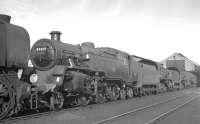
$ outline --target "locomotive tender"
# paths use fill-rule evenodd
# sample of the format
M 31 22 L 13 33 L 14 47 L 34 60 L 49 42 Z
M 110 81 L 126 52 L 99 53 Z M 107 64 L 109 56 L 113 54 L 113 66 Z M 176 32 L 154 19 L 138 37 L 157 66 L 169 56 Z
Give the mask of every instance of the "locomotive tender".
M 28 67 L 28 58 L 30 51 L 30 41 L 28 32 L 23 28 L 19 26 L 11 24 L 10 21 L 11 16 L 4 15 L 0 15 L 0 119 L 4 118 L 5 116 L 15 114 L 19 112 L 20 110 L 24 109 L 30 105 L 31 91 L 32 89 L 30 83 L 24 82 L 21 78 L 26 76 L 25 71 Z

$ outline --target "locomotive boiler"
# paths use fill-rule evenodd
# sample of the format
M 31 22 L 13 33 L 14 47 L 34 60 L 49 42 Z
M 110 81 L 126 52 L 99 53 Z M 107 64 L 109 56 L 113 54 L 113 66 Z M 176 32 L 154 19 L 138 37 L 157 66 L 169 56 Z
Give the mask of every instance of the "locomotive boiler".
M 28 64 L 28 59 L 30 48 L 30 41 L 28 33 L 25 29 L 19 26 L 11 24 L 10 21 L 11 16 L 4 15 L 0 15 L 0 119 L 4 118 L 5 116 L 14 114 L 21 110 L 22 106 L 25 108 L 26 105 L 23 105 L 25 99 L 28 99 L 31 89 L 30 85 L 21 80 L 21 76 L 24 69 L 27 68 Z

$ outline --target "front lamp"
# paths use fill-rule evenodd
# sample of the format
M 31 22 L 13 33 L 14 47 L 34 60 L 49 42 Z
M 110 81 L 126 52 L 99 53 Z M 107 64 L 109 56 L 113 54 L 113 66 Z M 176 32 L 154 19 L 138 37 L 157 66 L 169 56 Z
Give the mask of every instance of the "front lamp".
M 38 81 L 38 75 L 36 74 L 31 74 L 30 78 L 30 82 L 34 84 Z

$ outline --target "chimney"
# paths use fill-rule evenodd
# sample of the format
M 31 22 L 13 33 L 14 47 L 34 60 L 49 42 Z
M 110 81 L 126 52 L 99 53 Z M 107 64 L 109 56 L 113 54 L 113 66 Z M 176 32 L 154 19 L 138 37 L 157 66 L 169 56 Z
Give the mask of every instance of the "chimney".
M 3 20 L 5 22 L 10 23 L 11 16 L 2 14 L 0 14 L 0 20 Z
M 51 37 L 51 41 L 52 40 L 60 41 L 60 35 L 63 34 L 59 31 L 51 31 L 50 33 Z

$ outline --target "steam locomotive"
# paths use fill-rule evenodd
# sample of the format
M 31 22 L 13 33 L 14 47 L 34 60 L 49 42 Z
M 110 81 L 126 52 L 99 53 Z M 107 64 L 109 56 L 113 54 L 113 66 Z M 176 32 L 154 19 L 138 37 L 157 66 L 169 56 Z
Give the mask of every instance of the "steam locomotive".
M 45 97 L 41 98 L 50 109 L 61 109 L 65 105 L 86 105 L 90 103 L 101 103 L 105 101 L 113 101 L 119 99 L 126 99 L 135 96 L 140 96 L 148 94 L 156 94 L 158 93 L 176 89 L 180 89 L 185 79 L 181 77 L 182 73 L 177 69 L 172 68 L 164 69 L 159 63 L 126 53 L 122 51 L 107 47 L 95 48 L 94 44 L 90 42 L 86 42 L 79 45 L 74 45 L 61 42 L 60 38 L 61 32 L 57 31 L 51 31 L 51 39 L 40 39 L 34 44 L 31 50 L 31 60 L 34 66 L 37 70 L 38 78 L 38 84 L 39 92 Z M 193 75 L 191 79 L 195 82 L 195 76 Z
M 60 38 L 61 32 L 57 31 L 51 32 L 51 39 L 40 39 L 33 45 L 30 52 L 30 41 L 28 32 L 23 28 L 10 23 L 10 16 L 4 15 L 0 15 L 0 120 L 5 117 L 16 114 L 20 111 L 29 110 L 37 110 L 41 108 L 46 107 L 51 110 L 60 109 L 67 105 L 73 106 L 86 105 L 93 103 L 102 103 L 106 101 L 114 101 L 120 99 L 127 99 L 136 96 L 141 96 L 151 94 L 155 94 L 181 88 L 190 87 L 191 85 L 196 83 L 196 77 L 193 73 L 180 71 L 176 68 L 163 68 L 161 64 L 141 57 L 135 56 L 119 50 L 107 47 L 103 47 L 99 48 L 95 47 L 93 43 L 89 42 L 82 43 L 81 45 L 74 45 L 61 42 Z M 30 57 L 33 67 L 29 67 L 28 63 Z
M 12 115 L 17 113 L 23 109 L 30 109 L 31 105 L 32 95 L 32 86 L 29 81 L 25 82 L 24 80 L 31 77 L 30 73 L 26 70 L 31 70 L 34 74 L 33 70 L 28 67 L 28 58 L 30 51 L 30 41 L 28 32 L 23 28 L 19 26 L 11 24 L 10 21 L 11 16 L 4 15 L 0 15 L 0 119 L 1 119 L 8 115 Z

